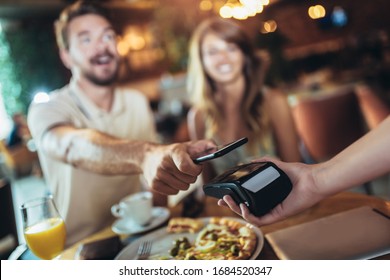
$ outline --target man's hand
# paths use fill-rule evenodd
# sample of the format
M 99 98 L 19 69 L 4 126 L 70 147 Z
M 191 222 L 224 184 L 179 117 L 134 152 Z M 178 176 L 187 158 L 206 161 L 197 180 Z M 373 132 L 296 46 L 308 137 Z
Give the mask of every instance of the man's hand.
M 152 190 L 168 195 L 176 194 L 181 190 L 187 190 L 190 184 L 195 182 L 202 169 L 202 165 L 198 165 L 193 162 L 193 157 L 197 154 L 205 150 L 215 146 L 215 145 L 212 141 L 204 140 L 196 141 L 154 147 L 145 157 L 144 164 L 142 166 L 146 180 Z

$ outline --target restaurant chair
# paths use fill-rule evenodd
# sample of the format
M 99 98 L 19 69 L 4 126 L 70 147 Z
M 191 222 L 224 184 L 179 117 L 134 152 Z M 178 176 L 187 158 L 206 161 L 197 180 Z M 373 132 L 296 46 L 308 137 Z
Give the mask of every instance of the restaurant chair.
M 329 92 L 302 98 L 297 100 L 292 106 L 292 111 L 297 130 L 305 150 L 308 157 L 304 158 L 306 163 L 316 163 L 328 160 L 356 141 L 366 133 L 368 129 L 359 106 L 358 98 L 353 87 L 346 87 L 333 92 Z M 373 194 L 370 183 L 367 183 L 363 186 L 367 194 Z
M 368 127 L 368 129 L 372 129 L 376 127 L 380 123 L 390 114 L 390 108 L 379 96 L 374 90 L 374 89 L 366 85 L 359 85 L 355 87 L 355 92 L 357 96 L 359 105 L 360 108 L 365 121 Z
M 17 179 L 31 174 L 33 170 L 34 166 L 38 164 L 38 156 L 36 151 L 30 151 L 28 147 L 23 143 L 12 147 L 8 147 L 4 142 L 0 140 L 0 159 L 1 169 L 2 173 L 6 175 L 9 180 Z

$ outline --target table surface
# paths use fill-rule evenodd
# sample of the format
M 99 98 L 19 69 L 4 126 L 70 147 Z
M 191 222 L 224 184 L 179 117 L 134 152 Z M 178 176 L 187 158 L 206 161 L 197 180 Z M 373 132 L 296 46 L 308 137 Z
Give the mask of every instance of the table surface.
M 316 205 L 296 215 L 279 222 L 270 225 L 259 227 L 264 235 L 275 231 L 295 225 L 314 220 L 327 216 L 362 206 L 369 206 L 378 210 L 390 216 L 390 201 L 386 201 L 376 196 L 370 196 L 362 194 L 350 192 L 343 192 L 325 199 Z M 68 260 L 75 259 L 76 253 L 79 246 L 85 243 L 117 235 L 111 230 L 111 227 L 108 227 L 90 236 L 66 249 L 61 255 L 61 259 L 66 259 Z M 218 206 L 215 199 L 207 197 L 205 209 L 198 217 L 223 216 L 239 217 L 228 208 Z M 263 248 L 257 259 L 270 260 L 278 259 L 273 249 L 265 238 Z M 170 209 L 171 213 L 171 217 L 176 217 L 180 216 L 182 208 L 182 204 L 180 204 Z M 374 259 L 390 259 L 390 253 L 376 258 Z M 122 239 L 128 238 L 128 236 L 122 235 Z

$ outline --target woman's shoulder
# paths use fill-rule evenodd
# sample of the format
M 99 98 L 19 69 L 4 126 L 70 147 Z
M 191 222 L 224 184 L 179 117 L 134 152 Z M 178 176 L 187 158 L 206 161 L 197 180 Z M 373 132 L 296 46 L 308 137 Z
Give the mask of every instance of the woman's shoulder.
M 263 99 L 267 107 L 275 107 L 284 106 L 288 105 L 288 101 L 286 93 L 279 89 L 280 88 L 275 88 L 265 87 L 262 89 Z
M 195 107 L 191 107 L 188 112 L 187 117 L 187 121 L 188 127 L 190 134 L 191 139 L 195 140 L 196 139 L 200 139 L 204 138 L 205 132 L 205 123 L 204 114 L 200 108 Z
M 195 118 L 200 118 L 202 114 L 202 112 L 200 108 L 193 106 L 191 108 L 190 106 L 188 113 L 188 117 Z
M 266 86 L 262 87 L 262 92 L 264 99 L 268 100 L 274 100 L 280 98 L 286 99 L 286 94 L 280 89 L 276 87 L 271 87 Z

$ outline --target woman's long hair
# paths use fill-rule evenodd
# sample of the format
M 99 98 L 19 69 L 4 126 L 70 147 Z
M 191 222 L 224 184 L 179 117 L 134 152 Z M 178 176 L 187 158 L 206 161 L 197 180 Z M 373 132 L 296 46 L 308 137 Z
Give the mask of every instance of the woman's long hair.
M 231 20 L 219 18 L 213 18 L 202 22 L 194 32 L 190 41 L 189 62 L 187 84 L 187 90 L 192 96 L 193 106 L 204 112 L 204 117 L 206 124 L 206 138 L 212 138 L 216 133 L 218 128 L 222 128 L 223 117 L 216 104 L 214 94 L 216 88 L 212 79 L 206 74 L 202 60 L 202 56 L 201 45 L 206 34 L 211 33 L 215 34 L 227 42 L 236 44 L 245 56 L 245 60 L 243 69 L 246 87 L 244 96 L 242 100 L 240 115 L 248 129 L 251 133 L 250 138 L 263 140 L 265 133 L 268 133 L 268 118 L 263 109 L 263 99 L 261 91 L 264 77 L 264 70 L 261 62 L 259 58 L 255 53 L 249 37 L 241 27 Z

